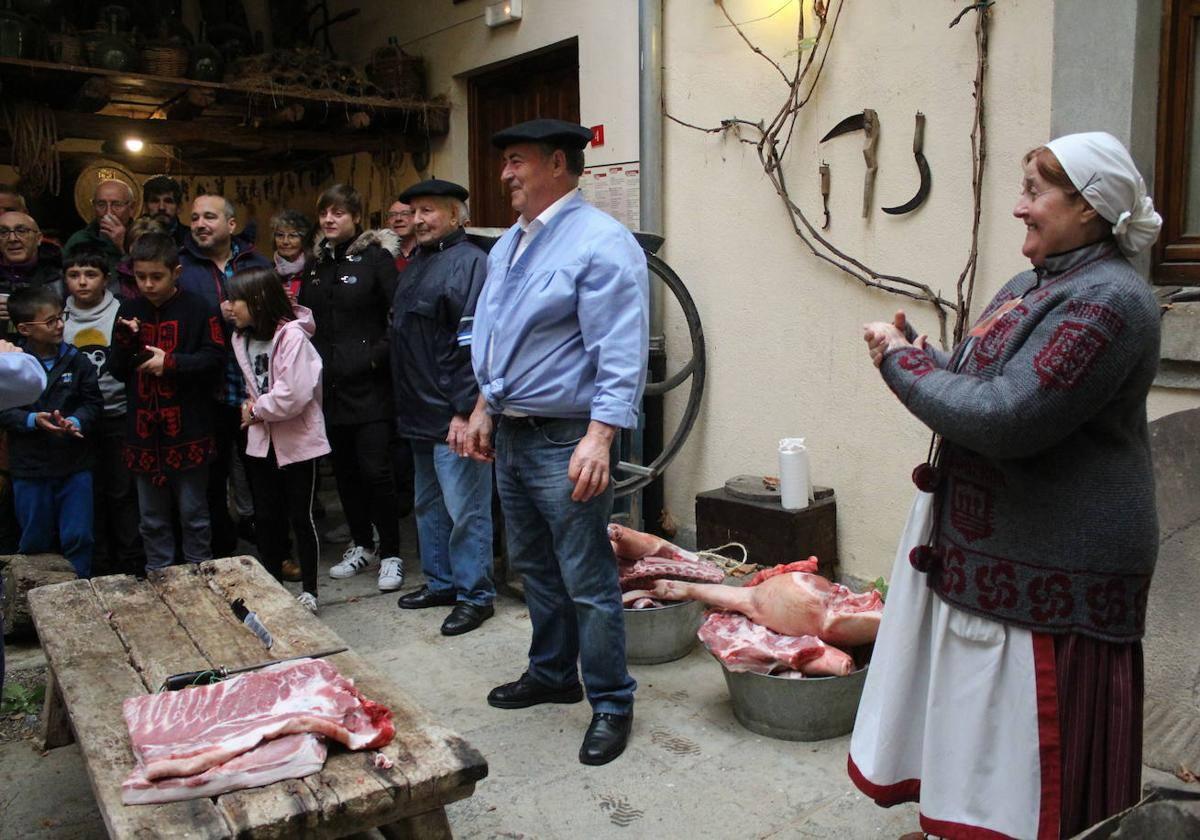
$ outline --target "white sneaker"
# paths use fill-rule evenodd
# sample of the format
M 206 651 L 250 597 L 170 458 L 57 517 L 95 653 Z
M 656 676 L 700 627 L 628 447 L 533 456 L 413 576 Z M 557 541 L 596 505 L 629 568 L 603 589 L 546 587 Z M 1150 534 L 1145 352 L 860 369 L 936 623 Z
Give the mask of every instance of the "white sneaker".
M 330 577 L 338 579 L 349 578 L 366 569 L 375 563 L 377 557 L 374 551 L 361 547 L 352 545 L 343 554 L 342 561 L 331 568 Z
M 324 541 L 330 543 L 340 543 L 349 539 L 350 535 L 350 530 L 348 524 L 344 523 L 322 534 Z
M 299 604 L 310 612 L 314 614 L 318 613 L 318 601 L 316 596 L 308 592 L 301 592 L 296 599 Z
M 401 558 L 392 556 L 382 559 L 378 577 L 378 587 L 380 591 L 387 592 L 394 591 L 402 588 L 404 581 Z

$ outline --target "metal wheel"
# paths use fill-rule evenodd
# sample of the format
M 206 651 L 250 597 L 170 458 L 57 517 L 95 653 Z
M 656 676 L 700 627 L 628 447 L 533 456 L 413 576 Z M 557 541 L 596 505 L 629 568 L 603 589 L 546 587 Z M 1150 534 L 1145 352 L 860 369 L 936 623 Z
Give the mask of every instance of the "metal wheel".
M 614 471 L 615 496 L 622 497 L 637 492 L 659 478 L 682 448 L 698 417 L 706 373 L 705 341 L 698 311 L 693 299 L 683 282 L 668 264 L 647 250 L 646 257 L 650 275 L 662 281 L 673 294 L 683 312 L 688 327 L 691 344 L 691 356 L 681 369 L 661 381 L 647 383 L 645 391 L 646 396 L 662 396 L 691 379 L 688 401 L 679 425 L 660 453 L 650 464 L 644 465 L 621 461 Z M 624 473 L 625 477 L 617 477 L 617 473 Z

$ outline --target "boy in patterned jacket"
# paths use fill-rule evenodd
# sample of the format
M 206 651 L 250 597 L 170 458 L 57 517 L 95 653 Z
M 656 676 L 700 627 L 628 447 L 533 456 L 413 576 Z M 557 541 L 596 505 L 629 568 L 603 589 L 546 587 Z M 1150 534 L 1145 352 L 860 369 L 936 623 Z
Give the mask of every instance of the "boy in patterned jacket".
M 136 478 L 147 571 L 164 568 L 176 561 L 171 510 L 177 505 L 181 522 L 183 560 L 196 564 L 210 558 L 210 521 L 207 502 L 208 465 L 213 456 L 213 393 L 222 369 L 226 349 L 223 328 L 217 311 L 201 298 L 178 287 L 180 268 L 177 248 L 170 236 L 148 233 L 136 242 L 130 255 L 141 297 L 123 302 L 118 314 L 109 369 L 126 383 L 127 405 L 124 462 Z

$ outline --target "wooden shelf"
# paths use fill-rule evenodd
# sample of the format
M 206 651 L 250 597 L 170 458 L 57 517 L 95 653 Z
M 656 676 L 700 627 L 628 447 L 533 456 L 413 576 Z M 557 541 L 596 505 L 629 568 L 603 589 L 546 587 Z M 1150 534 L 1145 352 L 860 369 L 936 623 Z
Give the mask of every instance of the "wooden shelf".
M 448 133 L 449 107 L 445 102 L 346 96 L 333 91 L 258 86 L 247 82 L 211 82 L 15 58 L 0 58 L 0 84 L 6 96 L 44 103 L 54 109 L 60 138 L 114 140 L 133 133 L 149 143 L 177 146 L 181 158 L 196 166 L 213 165 L 264 166 L 273 171 L 290 167 L 299 157 L 390 150 L 414 151 L 426 149 L 430 138 Z

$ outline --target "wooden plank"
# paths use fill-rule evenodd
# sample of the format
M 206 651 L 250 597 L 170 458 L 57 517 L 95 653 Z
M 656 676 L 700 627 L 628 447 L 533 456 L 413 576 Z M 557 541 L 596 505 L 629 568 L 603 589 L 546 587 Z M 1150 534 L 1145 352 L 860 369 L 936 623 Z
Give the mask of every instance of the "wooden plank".
M 27 596 L 28 591 L 41 586 L 71 581 L 77 578 L 75 570 L 61 555 L 48 554 L 23 555 L 22 554 L 0 556 L 0 576 L 3 580 L 3 631 L 5 635 L 15 632 L 27 632 L 32 630 L 32 621 L 29 615 Z
M 452 832 L 444 808 L 439 808 L 379 828 L 386 840 L 452 840 Z
M 85 762 L 92 788 L 110 836 L 118 839 L 166 836 L 194 838 L 221 838 L 230 836 L 228 825 L 209 798 L 161 805 L 125 806 L 120 801 L 121 784 L 135 764 L 122 711 L 122 700 L 144 692 L 144 684 L 127 659 L 119 637 L 105 619 L 105 609 L 87 581 L 76 581 L 42 588 L 30 593 L 30 606 L 43 648 L 53 669 Z
M 322 771 L 304 779 L 315 803 L 314 821 L 305 828 L 311 835 L 332 837 L 389 823 L 406 816 L 422 813 L 471 794 L 475 781 L 486 776 L 487 768 L 481 755 L 455 734 L 435 725 L 414 701 L 361 658 L 349 651 L 327 658 L 346 676 L 354 680 L 365 696 L 391 708 L 398 736 L 380 751 L 394 763 L 387 771 L 374 766 L 374 752 L 349 752 L 333 746 Z M 298 606 L 293 597 L 253 558 L 237 557 L 211 561 L 200 567 L 221 601 L 243 596 L 275 635 L 275 657 L 287 657 L 345 645 L 342 639 L 315 616 Z M 228 821 L 249 836 L 273 837 L 274 825 L 293 818 L 291 795 L 261 796 L 248 805 L 239 794 L 227 794 L 217 800 Z M 267 792 L 285 783 L 262 789 Z
M 435 801 L 450 791 L 476 782 L 486 777 L 488 770 L 487 762 L 480 753 L 458 734 L 433 722 L 429 715 L 405 692 L 354 652 L 346 652 L 329 658 L 342 673 L 352 679 L 365 696 L 388 707 L 392 712 L 397 734 L 391 743 L 381 750 L 395 765 L 391 770 L 373 770 L 375 774 L 399 790 L 398 794 L 415 801 Z
M 52 667 L 48 669 L 42 716 L 41 746 L 44 751 L 72 743 L 74 736 L 70 729 L 68 715 L 54 671 Z
M 302 778 L 283 781 L 264 787 L 225 793 L 217 799 L 217 806 L 237 837 L 252 837 L 258 840 L 283 840 L 300 836 L 311 837 L 319 823 L 320 804 Z
M 210 586 L 222 601 L 242 597 L 272 632 L 275 639 L 273 658 L 296 656 L 344 646 L 344 641 L 315 616 L 299 606 L 291 595 L 253 557 L 220 558 L 201 566 Z M 308 831 L 325 837 L 372 827 L 384 822 L 395 801 L 389 789 L 397 777 L 376 778 L 369 754 L 348 753 L 333 745 L 323 770 L 304 779 L 312 806 Z M 218 806 L 230 823 L 249 836 L 271 836 L 275 825 L 289 820 L 294 799 L 278 790 L 284 782 L 262 789 L 268 793 L 249 802 L 240 793 L 226 794 L 218 799 Z M 399 783 L 408 785 L 402 774 L 398 775 Z
M 152 579 L 151 584 L 185 629 L 199 651 L 214 665 L 233 667 L 256 664 L 279 657 L 274 649 L 267 649 L 249 629 L 236 619 L 230 608 L 230 604 L 207 585 L 206 577 L 197 566 L 187 564 L 171 567 Z M 253 602 L 248 602 L 251 609 L 255 609 Z
M 248 607 L 254 610 L 272 633 L 275 643 L 270 653 L 272 659 L 303 655 L 345 646 L 346 642 L 316 616 L 299 606 L 293 596 L 271 576 L 255 558 L 246 556 L 219 559 L 202 564 L 201 570 L 209 586 L 220 601 L 231 602 L 238 597 L 243 598 Z
M 168 676 L 184 672 L 207 669 L 215 664 L 200 652 L 173 612 L 149 583 L 124 574 L 92 579 L 92 586 L 107 613 L 108 620 L 127 648 L 129 661 L 140 674 L 147 691 L 155 692 Z

